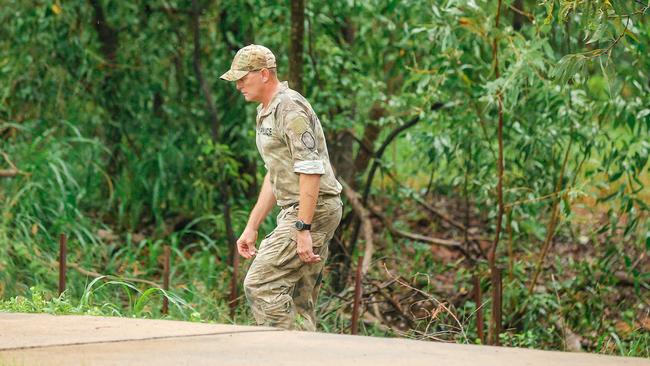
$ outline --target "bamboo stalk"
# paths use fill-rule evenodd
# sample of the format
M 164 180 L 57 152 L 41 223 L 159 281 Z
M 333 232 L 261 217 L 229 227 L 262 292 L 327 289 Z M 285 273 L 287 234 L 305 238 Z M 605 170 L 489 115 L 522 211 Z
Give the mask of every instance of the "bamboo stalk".
M 359 319 L 360 303 L 362 295 L 361 281 L 362 273 L 362 269 L 364 258 L 363 256 L 359 256 L 358 261 L 356 274 L 355 281 L 355 288 L 353 308 L 351 330 L 351 334 L 356 335 L 358 332 L 358 323 Z
M 238 279 L 239 260 L 239 256 L 236 251 L 233 255 L 232 260 L 233 269 L 230 286 L 229 306 L 230 308 L 230 317 L 234 320 L 236 308 L 237 307 L 238 291 L 237 283 Z
M 67 268 L 66 264 L 67 258 L 67 238 L 65 234 L 61 233 L 59 243 L 59 279 L 58 294 L 61 295 L 65 291 L 66 287 Z
M 502 326 L 502 273 L 500 268 L 496 268 L 491 272 L 492 292 L 492 301 L 493 299 L 489 335 L 489 340 L 491 345 L 500 345 L 499 336 Z
M 502 91 L 498 89 L 497 94 L 498 120 L 498 158 L 497 165 L 498 173 L 497 194 L 498 208 L 495 237 L 490 250 L 488 257 L 491 275 L 492 287 L 492 315 L 490 319 L 489 337 L 491 344 L 498 345 L 501 326 L 501 273 L 496 264 L 496 253 L 500 237 L 502 222 L 504 213 L 503 190 L 504 163 L 503 132 L 504 119 L 503 116 L 503 110 Z M 498 47 L 498 35 L 494 35 L 492 46 L 495 78 L 500 78 L 499 68 Z M 500 13 L 502 1 L 499 0 L 496 13 L 495 28 L 498 30 L 500 19 Z
M 480 278 L 478 275 L 474 275 L 473 279 L 474 287 L 474 300 L 476 304 L 477 328 L 477 333 L 480 340 L 483 345 L 485 343 L 484 330 L 484 322 L 482 304 L 482 293 L 480 285 Z
M 169 290 L 170 278 L 170 249 L 169 245 L 165 245 L 164 248 L 163 276 L 163 288 L 166 292 Z M 163 296 L 162 314 L 168 314 L 168 300 L 167 296 Z

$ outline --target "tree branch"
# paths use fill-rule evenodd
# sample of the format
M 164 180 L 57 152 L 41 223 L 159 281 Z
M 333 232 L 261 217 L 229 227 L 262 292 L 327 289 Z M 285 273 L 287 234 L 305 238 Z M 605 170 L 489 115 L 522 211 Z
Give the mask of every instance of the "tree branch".
M 531 296 L 538 278 L 541 272 L 543 263 L 546 256 L 555 232 L 559 215 L 559 204 L 562 198 L 566 196 L 566 193 L 560 194 L 562 188 L 565 172 L 573 141 L 573 137 L 570 137 L 561 168 L 556 181 L 555 193 L 555 197 L 552 204 L 551 215 L 547 228 L 545 240 L 539 257 L 536 265 L 534 274 L 528 288 L 528 296 Z
M 391 142 L 402 132 L 411 127 L 415 125 L 420 121 L 420 117 L 418 116 L 401 126 L 400 126 L 391 132 L 380 146 L 380 147 L 374 155 L 374 160 L 368 175 L 365 186 L 362 203 L 366 204 L 368 199 L 369 193 L 374 177 L 376 171 L 380 164 L 380 161 L 386 149 Z M 438 101 L 431 106 L 431 111 L 435 111 L 441 109 L 444 105 Z
M 372 214 L 381 220 L 389 231 L 395 235 L 401 237 L 409 239 L 447 247 L 457 249 L 464 252 L 460 242 L 452 239 L 445 239 L 427 236 L 402 230 L 395 228 L 391 221 L 382 215 L 380 211 L 376 207 L 369 206 Z
M 417 116 L 408 122 L 392 131 L 386 138 L 380 146 L 376 153 L 374 155 L 374 160 L 367 177 L 362 200 L 361 202 L 363 205 L 367 204 L 368 198 L 376 170 L 377 170 L 380 164 L 383 154 L 390 143 L 402 132 L 418 123 L 421 117 Z M 356 220 L 349 248 L 352 252 L 356 244 L 360 228 L 360 222 Z M 434 102 L 430 109 L 432 112 L 440 109 L 445 105 L 440 102 Z M 349 264 L 346 260 L 346 267 Z

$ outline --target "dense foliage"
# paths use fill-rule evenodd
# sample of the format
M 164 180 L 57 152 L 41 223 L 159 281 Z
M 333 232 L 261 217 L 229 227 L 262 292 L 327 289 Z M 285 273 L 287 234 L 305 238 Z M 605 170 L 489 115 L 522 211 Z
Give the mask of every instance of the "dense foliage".
M 374 254 L 364 281 L 363 333 L 479 343 L 471 277 L 479 276 L 487 311 L 492 264 L 503 269 L 503 345 L 650 356 L 649 258 L 650 240 L 648 173 L 650 114 L 650 4 L 646 1 L 569 1 L 563 0 L 311 1 L 306 3 L 301 87 L 326 129 L 332 163 L 342 179 L 370 211 L 374 235 Z M 7 299 L 0 308 L 27 311 L 85 312 L 159 317 L 158 294 L 170 297 L 172 317 L 233 322 L 228 313 L 229 280 L 233 271 L 231 238 L 242 230 L 265 171 L 254 146 L 254 105 L 245 103 L 232 85 L 219 80 L 238 48 L 251 43 L 265 44 L 277 54 L 281 79 L 288 76 L 291 25 L 290 2 L 166 0 L 146 1 L 5 1 L 0 9 L 0 150 L 3 154 L 0 183 L 0 299 Z M 322 331 L 348 332 L 354 262 L 369 242 L 359 231 L 359 215 L 346 203 L 346 216 L 332 248 L 328 278 L 321 295 Z M 70 236 L 68 292 L 56 299 L 58 240 L 60 232 Z M 172 245 L 172 289 L 166 294 L 128 277 L 160 282 L 163 245 Z M 250 322 L 245 302 L 239 301 L 234 322 Z M 93 281 L 89 271 L 123 278 Z M 271 218 L 262 227 L 267 232 L 274 226 Z M 242 274 L 249 263 L 236 264 Z

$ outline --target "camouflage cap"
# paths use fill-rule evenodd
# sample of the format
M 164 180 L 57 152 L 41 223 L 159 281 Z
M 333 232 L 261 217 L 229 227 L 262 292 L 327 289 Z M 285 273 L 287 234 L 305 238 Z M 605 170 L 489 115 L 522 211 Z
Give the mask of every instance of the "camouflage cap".
M 236 54 L 229 70 L 220 77 L 221 79 L 229 81 L 235 81 L 243 77 L 251 71 L 259 70 L 265 68 L 276 68 L 276 60 L 274 54 L 267 48 L 263 46 L 251 44 L 239 50 Z

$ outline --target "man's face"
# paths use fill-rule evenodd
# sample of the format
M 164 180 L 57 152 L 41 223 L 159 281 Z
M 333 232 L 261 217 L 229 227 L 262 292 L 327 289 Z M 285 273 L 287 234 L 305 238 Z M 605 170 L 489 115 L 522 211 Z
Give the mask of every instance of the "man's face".
M 262 92 L 265 84 L 261 70 L 259 71 L 252 71 L 240 79 L 236 80 L 236 88 L 241 92 L 246 101 L 262 102 Z

